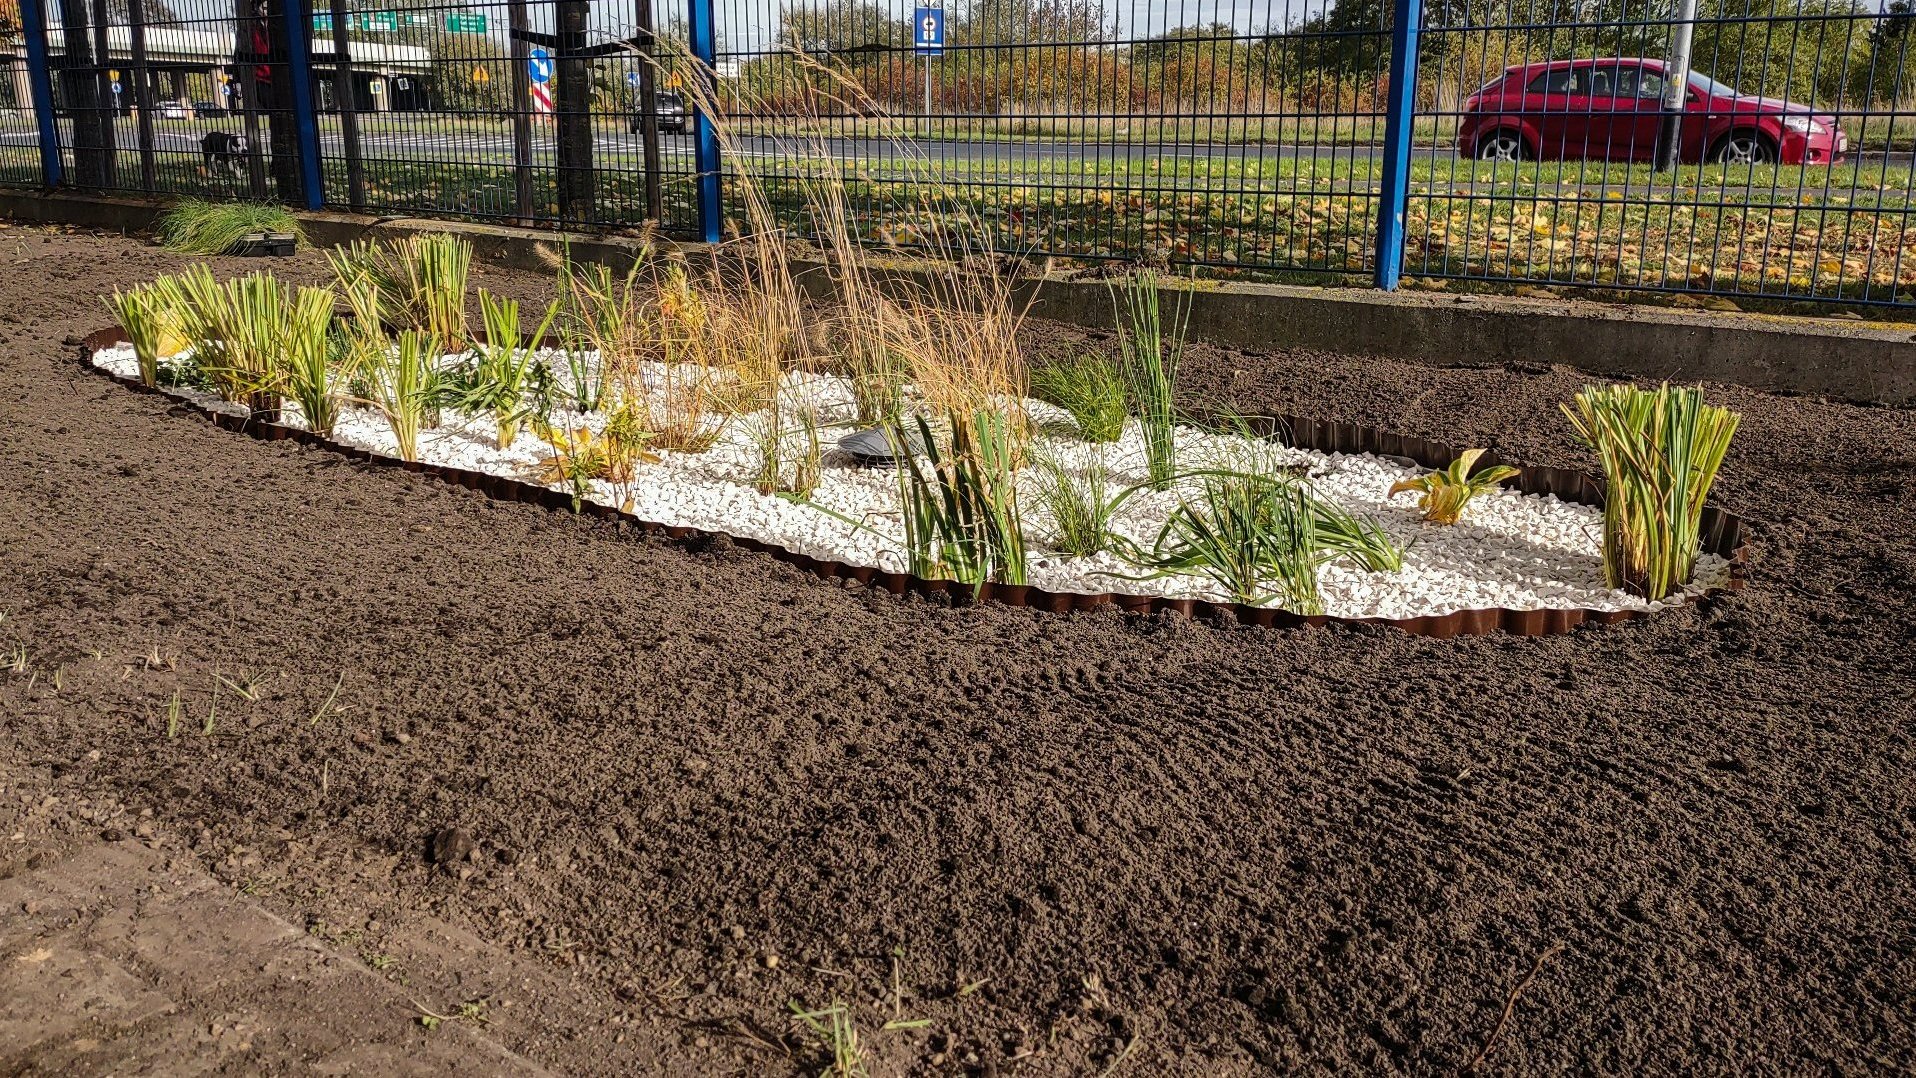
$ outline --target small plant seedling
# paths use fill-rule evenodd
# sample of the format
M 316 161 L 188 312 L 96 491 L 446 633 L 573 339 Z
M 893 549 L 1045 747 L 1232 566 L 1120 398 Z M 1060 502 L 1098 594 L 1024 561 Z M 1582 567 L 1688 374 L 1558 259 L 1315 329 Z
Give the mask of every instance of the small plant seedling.
M 166 714 L 166 735 L 168 739 L 177 738 L 184 716 L 184 706 L 179 690 L 175 689 L 168 704 Z
M 309 725 L 315 725 L 330 715 L 336 715 L 341 712 L 334 708 L 343 683 L 344 671 L 342 670 L 336 679 L 335 683 L 325 700 L 309 721 Z
M 257 672 L 243 669 L 239 674 L 232 678 L 216 675 L 219 682 L 241 698 L 250 702 L 257 702 L 262 688 L 274 675 L 269 672 Z
M 835 999 L 829 1007 L 808 1011 L 795 1000 L 788 1003 L 796 1018 L 822 1040 L 831 1055 L 831 1064 L 824 1073 L 835 1078 L 867 1078 L 869 1073 L 849 1007 L 841 1001 Z
M 1389 490 L 1387 496 L 1409 491 L 1421 492 L 1420 506 L 1429 524 L 1452 525 L 1457 522 L 1465 505 L 1479 493 L 1493 488 L 1519 473 L 1519 469 L 1506 465 L 1491 466 L 1471 474 L 1471 468 L 1488 450 L 1477 448 L 1466 450 L 1446 468 L 1394 484 Z

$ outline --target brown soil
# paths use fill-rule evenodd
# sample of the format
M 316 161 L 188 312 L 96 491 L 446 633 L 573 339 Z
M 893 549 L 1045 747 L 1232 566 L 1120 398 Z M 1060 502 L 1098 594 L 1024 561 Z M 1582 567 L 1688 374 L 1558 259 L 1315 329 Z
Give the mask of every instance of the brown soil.
M 1066 617 L 988 606 L 960 609 L 826 585 L 722 542 L 686 547 L 299 448 L 234 436 L 85 372 L 62 341 L 106 323 L 96 295 L 177 261 L 137 242 L 14 228 L 0 234 L 14 270 L 0 281 L 0 663 L 24 646 L 28 673 L 0 674 L 0 759 L 19 777 L 0 798 L 93 797 L 142 811 L 215 876 L 439 1003 L 484 997 L 506 1048 L 559 1071 L 789 1074 L 822 1063 L 817 1037 L 789 1021 L 788 1003 L 848 1002 L 875 1073 L 1210 1074 L 1293 1070 L 1528 1073 L 1904 1071 L 1916 1066 L 1916 584 L 1916 413 L 1712 388 L 1745 418 L 1718 497 L 1755 528 L 1751 589 L 1643 623 L 1543 639 L 1419 640 L 1381 629 L 1280 632 L 1107 614 Z M 1555 409 L 1585 379 L 1567 368 L 1438 370 L 1330 355 L 1199 351 L 1189 366 L 1192 393 L 1249 410 L 1301 412 L 1489 446 L 1526 463 L 1588 467 Z M 434 833 L 469 831 L 476 852 L 444 867 L 427 860 Z M 466 947 L 428 947 L 420 924 L 448 925 Z M 544 283 L 494 270 L 483 281 L 531 293 Z M 1074 331 L 1039 326 L 1045 347 L 1073 347 Z M 215 679 L 264 681 L 249 702 Z M 166 706 L 177 691 L 185 721 L 169 738 Z M 356 1003 L 315 991 L 321 1013 Z M 0 877 L 24 869 L 0 844 Z

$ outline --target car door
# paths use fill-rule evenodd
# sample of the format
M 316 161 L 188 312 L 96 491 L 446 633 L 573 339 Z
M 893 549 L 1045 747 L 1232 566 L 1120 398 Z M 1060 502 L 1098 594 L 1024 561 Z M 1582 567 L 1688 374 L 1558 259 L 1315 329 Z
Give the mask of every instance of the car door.
M 1637 64 L 1625 62 L 1593 68 L 1591 137 L 1593 156 L 1601 155 L 1616 161 L 1652 161 L 1661 126 L 1664 80 L 1661 72 L 1644 68 Z
M 1588 68 L 1563 65 L 1550 68 L 1535 75 L 1525 89 L 1523 111 L 1526 121 L 1535 127 L 1538 138 L 1537 155 L 1544 159 L 1581 156 L 1584 147 L 1589 105 Z

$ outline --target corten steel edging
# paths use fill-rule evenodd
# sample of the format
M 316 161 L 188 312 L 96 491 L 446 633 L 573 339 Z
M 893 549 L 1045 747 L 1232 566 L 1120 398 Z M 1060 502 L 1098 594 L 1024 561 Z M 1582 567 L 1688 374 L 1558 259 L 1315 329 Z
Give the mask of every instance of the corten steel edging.
M 1585 608 L 1526 610 L 1487 608 L 1401 619 L 1301 615 L 1286 610 L 1233 603 L 1107 592 L 1090 594 L 1049 591 L 1032 586 L 988 582 L 977 587 L 809 556 L 763 540 L 648 520 L 590 500 L 581 504 L 579 514 L 634 524 L 648 534 L 678 540 L 723 536 L 739 547 L 775 557 L 826 580 L 852 580 L 899 595 L 942 596 L 955 604 L 988 600 L 1060 614 L 1114 606 L 1129 614 L 1173 612 L 1196 618 L 1231 617 L 1243 624 L 1276 628 L 1316 627 L 1329 624 L 1390 626 L 1412 634 L 1441 639 L 1503 632 L 1523 636 L 1559 635 L 1585 624 L 1612 624 L 1648 617 L 1652 610 L 1603 611 Z M 134 390 L 168 397 L 205 414 L 220 428 L 269 441 L 287 440 L 331 450 L 350 460 L 404 469 L 476 491 L 496 500 L 521 502 L 567 512 L 573 508 L 569 492 L 517 479 L 457 467 L 404 461 L 328 439 L 304 429 L 218 411 L 92 364 L 93 353 L 129 340 L 117 325 L 86 336 L 79 346 L 80 359 L 87 368 Z M 1379 431 L 1359 424 L 1281 415 L 1249 417 L 1254 431 L 1295 447 L 1325 452 L 1364 453 L 1406 457 L 1427 468 L 1447 467 L 1463 450 L 1435 439 Z M 1702 519 L 1702 548 L 1731 562 L 1727 591 L 1741 590 L 1747 584 L 1749 565 L 1748 529 L 1739 518 L 1715 506 L 1706 506 Z M 1564 502 L 1602 504 L 1603 481 L 1573 469 L 1512 465 L 1520 470 L 1515 485 L 1526 494 L 1552 494 Z M 1483 467 L 1506 462 L 1489 452 L 1481 460 Z

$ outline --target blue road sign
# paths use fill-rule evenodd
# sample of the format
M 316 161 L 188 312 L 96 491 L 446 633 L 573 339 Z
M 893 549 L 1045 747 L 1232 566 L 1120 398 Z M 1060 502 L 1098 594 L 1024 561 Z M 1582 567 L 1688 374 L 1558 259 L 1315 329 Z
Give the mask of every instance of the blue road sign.
M 639 73 L 635 71 L 628 71 L 625 77 L 626 85 L 631 88 L 638 88 L 641 84 L 641 77 Z
M 914 14 L 914 38 L 915 52 L 921 56 L 941 56 L 945 40 L 945 13 L 941 7 L 918 7 Z
M 528 55 L 528 67 L 530 80 L 535 84 L 546 84 L 552 79 L 553 67 L 550 55 L 544 48 L 534 47 Z

